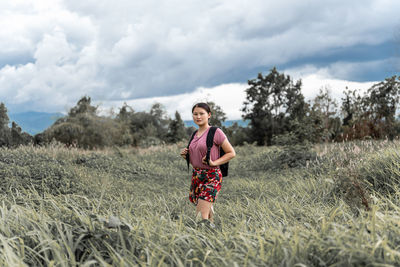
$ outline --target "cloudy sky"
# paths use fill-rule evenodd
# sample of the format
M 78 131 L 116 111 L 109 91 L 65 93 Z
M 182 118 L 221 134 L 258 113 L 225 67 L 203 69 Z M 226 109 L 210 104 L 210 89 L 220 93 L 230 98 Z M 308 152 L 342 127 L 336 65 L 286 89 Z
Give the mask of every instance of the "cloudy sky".
M 5 103 L 10 112 L 34 111 L 55 112 L 67 112 L 82 96 L 87 95 L 104 109 L 113 107 L 117 110 L 125 101 L 136 110 L 147 109 L 154 101 L 162 102 L 171 116 L 177 109 L 185 119 L 190 119 L 190 106 L 198 101 L 212 100 L 222 107 L 230 119 L 240 118 L 240 108 L 244 99 L 247 80 L 254 78 L 260 72 L 266 74 L 274 65 L 280 71 L 304 81 L 303 92 L 310 99 L 322 86 L 329 86 L 335 96 L 339 97 L 345 87 L 366 89 L 376 82 L 400 72 L 400 33 L 399 0 L 307 0 L 303 1 L 291 0 L 231 0 L 227 1 L 209 0 L 168 0 L 162 1 L 112 0 L 0 0 L 0 101 Z

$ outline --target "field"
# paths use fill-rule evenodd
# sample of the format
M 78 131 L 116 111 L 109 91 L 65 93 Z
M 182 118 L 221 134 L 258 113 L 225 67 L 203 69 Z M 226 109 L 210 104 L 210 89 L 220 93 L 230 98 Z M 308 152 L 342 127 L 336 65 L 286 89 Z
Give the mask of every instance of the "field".
M 194 206 L 188 201 L 189 175 L 185 161 L 179 157 L 179 149 L 185 145 L 156 147 L 145 149 L 111 149 L 100 151 L 86 151 L 73 148 L 68 149 L 56 144 L 45 148 L 23 147 L 14 150 L 0 149 L 0 266 L 170 266 L 398 266 L 400 261 L 400 141 L 363 141 L 365 142 L 320 145 L 313 147 L 311 152 L 301 150 L 287 151 L 283 148 L 246 146 L 236 148 L 237 157 L 230 162 L 230 175 L 224 178 L 221 192 L 215 206 L 217 229 L 199 228 L 195 219 Z

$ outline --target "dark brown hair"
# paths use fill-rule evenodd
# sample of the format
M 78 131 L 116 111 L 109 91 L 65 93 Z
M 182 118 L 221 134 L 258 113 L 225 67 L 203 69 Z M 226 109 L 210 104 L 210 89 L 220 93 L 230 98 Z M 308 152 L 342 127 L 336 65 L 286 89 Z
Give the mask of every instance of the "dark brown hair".
M 211 113 L 211 110 L 208 104 L 206 103 L 200 102 L 202 103 L 198 103 L 194 105 L 192 109 L 192 114 L 194 110 L 197 107 L 205 109 L 208 112 L 206 113 Z

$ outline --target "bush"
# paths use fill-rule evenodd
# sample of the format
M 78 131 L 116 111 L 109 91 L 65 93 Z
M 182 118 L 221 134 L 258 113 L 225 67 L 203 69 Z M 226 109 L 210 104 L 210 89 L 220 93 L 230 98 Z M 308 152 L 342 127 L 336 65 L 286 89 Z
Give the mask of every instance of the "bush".
M 297 137 L 294 133 L 287 133 L 279 135 L 273 137 L 272 139 L 272 143 L 273 145 L 284 146 L 292 146 L 300 143 L 300 142 Z
M 397 191 L 400 184 L 400 154 L 398 150 L 392 149 L 388 149 L 379 153 L 371 155 L 365 165 L 364 163 L 359 172 L 360 179 L 364 181 L 367 187 L 367 188 L 385 195 L 394 193 Z
M 250 170 L 253 171 L 272 171 L 291 168 L 301 168 L 306 167 L 309 163 L 314 161 L 317 157 L 316 153 L 306 146 L 295 145 L 295 146 L 278 147 L 276 146 L 268 147 L 268 151 L 264 148 L 253 145 L 248 145 L 236 148 L 237 154 L 240 158 L 234 160 L 240 162 L 236 169 L 235 163 L 231 164 L 235 168 L 232 173 L 238 172 L 244 175 Z M 246 166 L 246 172 L 243 171 L 243 166 Z
M 335 186 L 332 193 L 336 196 L 343 197 L 348 204 L 353 207 L 360 207 L 364 206 L 366 210 L 370 210 L 370 194 L 380 194 L 384 196 L 389 196 L 399 191 L 400 179 L 400 154 L 395 148 L 387 148 L 377 152 L 373 153 L 365 157 L 365 160 L 359 157 L 357 161 L 352 161 L 348 162 L 347 166 L 338 169 L 335 174 Z
M 308 163 L 318 158 L 315 152 L 311 151 L 310 147 L 306 146 L 296 145 L 286 146 L 282 151 L 278 152 L 275 159 L 271 161 L 269 165 L 266 165 L 267 169 L 295 168 L 307 167 Z
M 370 201 L 365 185 L 362 180 L 360 180 L 358 173 L 351 169 L 339 169 L 335 175 L 334 184 L 332 191 L 332 198 L 340 197 L 352 208 L 358 213 L 358 209 L 364 206 L 365 210 L 370 210 Z

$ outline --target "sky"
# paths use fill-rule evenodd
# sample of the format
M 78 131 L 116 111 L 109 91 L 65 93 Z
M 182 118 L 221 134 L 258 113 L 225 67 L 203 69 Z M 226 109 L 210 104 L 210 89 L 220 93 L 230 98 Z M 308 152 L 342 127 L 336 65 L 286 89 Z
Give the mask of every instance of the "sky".
M 184 119 L 190 119 L 191 105 L 201 101 L 213 101 L 223 109 L 229 119 L 240 119 L 248 80 L 256 77 L 258 73 L 268 74 L 269 70 L 275 66 L 279 71 L 303 81 L 303 93 L 307 99 L 312 99 L 322 87 L 330 87 L 333 96 L 339 99 L 345 87 L 366 90 L 378 81 L 400 73 L 400 1 L 396 0 L 307 0 L 303 1 L 291 0 L 272 1 L 268 0 L 191 0 L 140 1 L 136 0 L 16 0 L 10 1 L 0 0 L 0 101 L 5 103 L 9 111 L 15 113 L 29 111 L 54 112 L 67 112 L 82 97 L 86 95 L 104 111 L 113 108 L 116 112 L 125 102 L 136 111 L 148 110 L 154 102 L 162 103 L 171 117 L 178 110 Z

